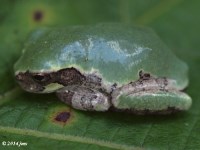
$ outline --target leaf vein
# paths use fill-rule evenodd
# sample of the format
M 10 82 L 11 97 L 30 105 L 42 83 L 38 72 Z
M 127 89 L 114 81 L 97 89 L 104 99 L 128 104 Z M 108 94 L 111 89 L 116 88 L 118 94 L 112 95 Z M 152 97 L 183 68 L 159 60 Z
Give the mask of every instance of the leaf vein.
M 190 130 L 189 128 L 189 133 L 187 137 L 186 135 L 186 139 L 183 145 L 184 146 L 183 149 L 186 149 L 186 145 L 188 142 L 189 138 L 192 133 L 192 131 L 199 120 L 198 117 L 191 126 Z
M 151 130 L 153 125 L 152 123 L 150 126 L 149 124 L 149 127 L 147 131 L 145 133 L 144 138 L 141 143 L 141 146 L 143 146 L 147 137 L 147 136 Z
M 101 146 L 110 148 L 119 149 L 129 150 L 140 149 L 137 147 L 124 145 L 110 142 L 106 141 L 93 139 L 84 137 L 69 135 L 63 135 L 55 133 L 50 133 L 52 134 L 45 132 L 37 131 L 29 129 L 24 129 L 9 127 L 0 126 L 0 130 L 1 132 L 5 132 L 10 133 L 23 135 L 27 136 L 41 137 L 56 140 L 69 141 L 74 142 L 78 142 L 88 144 L 92 144 Z

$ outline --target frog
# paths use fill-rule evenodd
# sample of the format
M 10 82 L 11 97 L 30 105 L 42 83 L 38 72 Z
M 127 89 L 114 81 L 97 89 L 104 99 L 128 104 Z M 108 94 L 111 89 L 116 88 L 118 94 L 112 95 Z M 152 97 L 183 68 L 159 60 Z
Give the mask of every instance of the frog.
M 75 109 L 86 111 L 99 111 L 103 112 L 111 110 L 122 112 L 128 112 L 141 115 L 150 114 L 168 114 L 185 111 L 191 107 L 192 101 L 191 97 L 183 91 L 188 85 L 189 81 L 188 76 L 188 67 L 186 63 L 181 60 L 174 54 L 151 28 L 142 26 L 122 24 L 120 23 L 101 23 L 94 25 L 78 25 L 63 27 L 43 27 L 35 30 L 29 35 L 27 40 L 24 45 L 21 56 L 14 65 L 14 72 L 16 80 L 24 91 L 35 93 L 55 93 L 60 100 Z

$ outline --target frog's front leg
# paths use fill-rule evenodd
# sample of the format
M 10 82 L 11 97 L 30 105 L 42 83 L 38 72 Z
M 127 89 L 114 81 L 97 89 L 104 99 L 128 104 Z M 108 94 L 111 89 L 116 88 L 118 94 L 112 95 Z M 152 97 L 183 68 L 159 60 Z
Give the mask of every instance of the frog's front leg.
M 148 74 L 140 72 L 139 80 L 135 81 L 123 86 L 116 89 L 112 92 L 112 103 L 114 108 L 118 110 L 127 110 L 134 113 L 139 114 L 167 114 L 179 111 L 188 110 L 191 105 L 192 102 L 190 97 L 186 94 L 175 88 L 174 84 L 177 84 L 174 81 L 166 78 L 158 78 L 152 77 Z
M 65 87 L 61 89 L 56 92 L 58 97 L 60 98 L 60 100 L 70 105 L 74 108 L 76 109 L 88 111 L 107 111 L 110 107 L 110 97 L 101 92 L 97 90 L 91 89 L 87 87 L 81 86 L 68 86 L 70 87 Z

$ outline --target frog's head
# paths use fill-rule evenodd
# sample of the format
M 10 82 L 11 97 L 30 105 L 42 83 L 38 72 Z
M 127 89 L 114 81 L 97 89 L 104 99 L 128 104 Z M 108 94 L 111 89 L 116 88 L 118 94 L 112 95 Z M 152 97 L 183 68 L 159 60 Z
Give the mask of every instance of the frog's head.
M 15 77 L 20 86 L 26 91 L 33 93 L 50 93 L 54 92 L 62 87 L 76 84 L 80 84 L 84 79 L 84 77 L 79 71 L 74 68 L 64 68 L 66 69 L 61 69 L 57 71 L 42 72 L 33 72 L 29 71 L 23 72 L 17 72 L 15 75 Z
M 17 73 L 15 77 L 16 77 L 17 81 L 23 89 L 29 92 L 36 93 L 49 93 L 54 91 L 60 87 L 58 86 L 62 87 L 62 85 L 55 83 L 53 83 L 55 79 L 55 78 L 53 73 L 33 73 L 29 71 L 25 71 L 27 72 L 21 72 Z

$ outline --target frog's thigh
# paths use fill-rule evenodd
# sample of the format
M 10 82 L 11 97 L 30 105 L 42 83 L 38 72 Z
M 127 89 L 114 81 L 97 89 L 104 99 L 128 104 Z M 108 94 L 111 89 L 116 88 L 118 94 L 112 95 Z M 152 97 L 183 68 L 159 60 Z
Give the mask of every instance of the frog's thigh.
M 78 87 L 66 87 L 61 89 L 57 91 L 57 96 L 64 102 L 70 105 L 74 108 L 82 110 L 97 111 L 104 111 L 108 110 L 110 106 L 110 102 L 108 97 L 102 93 L 96 90 L 87 88 L 88 87 L 82 87 L 76 86 Z
M 186 94 L 182 92 L 178 91 L 172 91 L 174 90 L 168 91 L 153 90 L 151 91 L 142 91 L 134 93 L 123 91 L 124 92 L 118 91 L 117 90 L 113 92 L 112 97 L 112 103 L 115 108 L 119 110 L 127 110 L 134 113 L 139 114 L 167 114 L 175 112 L 180 111 L 186 110 L 190 108 L 192 102 L 190 97 Z

